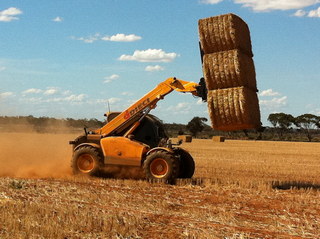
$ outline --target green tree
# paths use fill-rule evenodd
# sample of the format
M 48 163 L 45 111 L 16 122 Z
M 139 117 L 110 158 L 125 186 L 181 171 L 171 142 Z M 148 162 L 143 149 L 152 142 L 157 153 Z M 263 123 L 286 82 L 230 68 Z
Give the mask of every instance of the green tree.
M 283 134 L 288 131 L 295 121 L 295 119 L 291 114 L 279 113 L 273 113 L 268 116 L 268 120 L 273 126 L 276 130 L 278 134 L 280 139 L 284 138 L 283 137 Z
M 295 125 L 301 129 L 305 134 L 308 139 L 309 142 L 311 142 L 313 137 L 313 134 L 316 130 L 316 128 L 319 128 L 320 124 L 320 117 L 312 114 L 304 114 L 295 118 Z
M 207 119 L 203 117 L 195 117 L 190 121 L 189 121 L 186 127 L 192 134 L 195 138 L 196 137 L 198 133 L 202 131 L 205 127 L 206 126 L 204 122 L 207 122 Z

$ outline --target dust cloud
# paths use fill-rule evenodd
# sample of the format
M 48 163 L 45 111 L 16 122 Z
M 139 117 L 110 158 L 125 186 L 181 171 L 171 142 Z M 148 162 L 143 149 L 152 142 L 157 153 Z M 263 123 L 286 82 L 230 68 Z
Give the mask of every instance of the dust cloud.
M 66 134 L 56 133 L 38 133 L 29 128 L 24 132 L 9 132 L 0 133 L 0 177 L 33 178 L 68 178 L 73 175 L 71 167 L 72 147 L 69 143 L 70 140 L 74 140 L 81 133 L 70 133 Z M 109 165 L 108 167 L 102 168 L 99 176 L 103 178 L 142 179 L 144 175 L 140 167 L 128 167 L 113 166 Z M 13 129 L 17 129 L 16 125 Z
M 71 174 L 71 169 L 70 164 L 72 153 L 72 147 L 67 143 L 78 135 L 72 134 L 54 134 L 42 133 L 26 132 L 20 133 L 17 132 L 13 133 L 0 133 L 0 177 L 38 178 L 58 178 L 69 177 Z

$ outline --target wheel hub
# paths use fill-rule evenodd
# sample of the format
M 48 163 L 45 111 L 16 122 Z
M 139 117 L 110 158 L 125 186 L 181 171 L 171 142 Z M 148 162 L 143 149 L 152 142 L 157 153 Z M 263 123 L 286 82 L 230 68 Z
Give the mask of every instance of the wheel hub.
M 168 172 L 169 167 L 167 162 L 163 159 L 162 158 L 158 158 L 154 160 L 153 161 L 150 166 L 151 171 L 150 169 L 152 175 L 157 178 L 161 178 L 165 176 Z
M 77 164 L 78 168 L 81 172 L 86 173 L 90 172 L 94 167 L 94 160 L 91 155 L 87 154 L 85 154 L 81 155 L 78 159 Z

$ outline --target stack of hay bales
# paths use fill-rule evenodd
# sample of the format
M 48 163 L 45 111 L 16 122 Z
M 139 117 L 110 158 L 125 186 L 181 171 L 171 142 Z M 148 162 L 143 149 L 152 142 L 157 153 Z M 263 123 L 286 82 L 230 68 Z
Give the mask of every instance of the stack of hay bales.
M 256 77 L 249 29 L 246 23 L 239 17 L 233 14 L 227 14 L 199 20 L 199 33 L 201 49 L 203 56 L 203 69 L 204 77 L 208 91 L 208 107 L 213 129 L 228 131 L 257 128 L 261 126 L 260 117 L 260 113 L 257 95 Z

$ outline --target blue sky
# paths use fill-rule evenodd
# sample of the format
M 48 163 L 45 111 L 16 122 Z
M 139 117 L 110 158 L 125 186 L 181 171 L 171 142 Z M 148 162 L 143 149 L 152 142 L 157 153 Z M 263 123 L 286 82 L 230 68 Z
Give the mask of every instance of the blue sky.
M 320 0 L 149 0 L 75 0 L 35 1 L 1 0 L 0 5 L 0 115 L 18 116 L 23 115 L 45 116 L 63 118 L 96 118 L 103 121 L 103 115 L 108 109 L 108 101 L 112 111 L 121 111 L 166 79 L 174 76 L 184 80 L 198 82 L 202 74 L 198 45 L 198 19 L 232 12 L 245 20 L 250 27 L 263 125 L 267 125 L 267 118 L 270 113 L 283 112 L 297 116 L 304 113 L 320 114 L 320 57 Z M 186 123 L 196 116 L 208 117 L 206 104 L 188 94 L 174 92 L 158 103 L 158 108 L 151 112 L 168 123 Z

